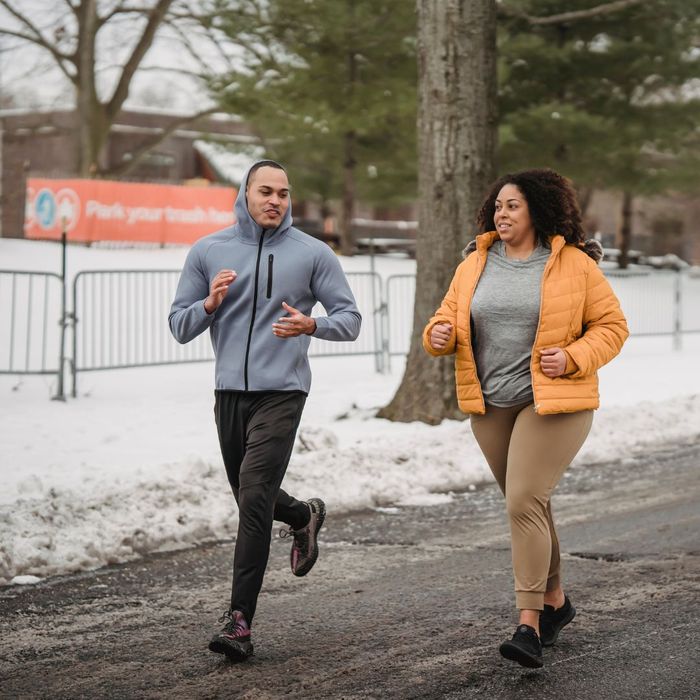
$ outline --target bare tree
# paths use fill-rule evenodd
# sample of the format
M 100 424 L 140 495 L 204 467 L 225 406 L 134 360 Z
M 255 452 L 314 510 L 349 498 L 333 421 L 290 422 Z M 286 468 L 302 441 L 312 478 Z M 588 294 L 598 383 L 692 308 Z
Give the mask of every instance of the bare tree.
M 183 51 L 199 65 L 190 75 L 206 80 L 208 67 L 193 47 L 191 37 L 199 31 L 213 39 L 211 16 L 206 13 L 207 3 L 197 2 L 194 11 L 187 0 L 60 0 L 47 12 L 47 8 L 16 0 L 0 0 L 0 34 L 15 38 L 21 44 L 33 45 L 48 56 L 74 89 L 79 135 L 78 173 L 84 177 L 122 172 L 136 164 L 139 158 L 134 158 L 127 164 L 111 169 L 107 167 L 104 153 L 111 127 L 129 95 L 135 77 L 159 33 L 168 30 L 182 39 Z M 102 37 L 110 34 L 111 28 L 113 36 L 111 51 L 124 56 L 122 61 L 109 66 Z M 137 155 L 141 157 L 172 132 L 172 126 L 144 142 Z M 178 121 L 176 126 L 181 126 L 216 111 L 211 105 Z M 108 70 L 115 76 L 105 96 L 100 73 Z
M 454 388 L 454 362 L 452 357 L 436 359 L 428 356 L 422 349 L 421 336 L 425 323 L 439 305 L 460 258 L 460 251 L 473 236 L 475 215 L 488 183 L 493 180 L 497 122 L 496 67 L 496 5 L 494 0 L 418 0 L 418 59 L 419 81 L 418 131 L 419 153 L 419 231 L 417 239 L 417 274 L 413 332 L 404 378 L 391 403 L 380 411 L 378 416 L 401 421 L 420 420 L 434 425 L 444 418 L 463 417 L 457 406 Z

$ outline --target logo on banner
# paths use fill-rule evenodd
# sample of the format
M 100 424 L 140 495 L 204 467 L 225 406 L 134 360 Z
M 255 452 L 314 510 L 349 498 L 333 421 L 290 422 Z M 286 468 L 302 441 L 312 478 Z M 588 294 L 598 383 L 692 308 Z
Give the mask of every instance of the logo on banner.
M 55 220 L 56 210 L 56 204 L 52 191 L 47 189 L 42 189 L 36 196 L 34 204 L 34 215 L 39 225 L 46 230 L 53 228 Z
M 43 229 L 48 231 L 55 228 L 73 230 L 76 226 L 80 217 L 80 200 L 75 191 L 69 188 L 64 188 L 55 193 L 51 189 L 43 188 L 35 196 L 32 188 L 27 189 L 26 222 L 30 224 L 35 222 Z

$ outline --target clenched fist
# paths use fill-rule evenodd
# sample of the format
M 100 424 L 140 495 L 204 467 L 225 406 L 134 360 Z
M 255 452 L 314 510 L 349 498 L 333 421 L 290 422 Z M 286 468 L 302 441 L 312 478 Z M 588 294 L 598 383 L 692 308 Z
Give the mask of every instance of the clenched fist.
M 540 355 L 540 363 L 542 371 L 548 378 L 554 378 L 563 375 L 566 369 L 567 361 L 567 357 L 564 351 L 558 347 L 542 349 Z
M 452 334 L 453 326 L 448 323 L 438 323 L 431 328 L 430 335 L 430 345 L 436 350 L 443 350 L 446 346 Z

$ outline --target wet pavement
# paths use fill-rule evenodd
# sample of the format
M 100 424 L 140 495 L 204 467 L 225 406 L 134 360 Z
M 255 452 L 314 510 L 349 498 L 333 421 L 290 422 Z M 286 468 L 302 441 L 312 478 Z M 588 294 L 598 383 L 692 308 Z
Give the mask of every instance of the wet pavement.
M 254 626 L 255 655 L 245 664 L 233 664 L 207 651 L 207 643 L 228 600 L 233 543 L 225 542 L 167 554 L 75 576 L 54 578 L 33 586 L 0 588 L 0 698 L 448 698 L 615 698 L 695 698 L 700 682 L 697 649 L 700 597 L 700 439 L 690 443 L 657 448 L 653 453 L 629 455 L 617 462 L 573 468 L 563 480 L 552 501 L 562 546 L 565 586 L 579 613 L 545 656 L 544 670 L 527 670 L 501 659 L 497 646 L 512 633 L 515 623 L 507 523 L 500 493 L 492 484 L 456 496 L 448 504 L 330 515 L 322 532 L 321 558 L 305 579 L 292 577 L 288 564 L 289 541 L 275 540 Z

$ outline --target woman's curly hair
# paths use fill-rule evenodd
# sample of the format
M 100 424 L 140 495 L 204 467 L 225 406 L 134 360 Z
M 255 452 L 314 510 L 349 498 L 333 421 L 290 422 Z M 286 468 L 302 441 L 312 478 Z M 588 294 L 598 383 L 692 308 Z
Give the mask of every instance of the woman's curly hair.
M 502 187 L 507 184 L 515 185 L 526 199 L 536 235 L 541 245 L 548 247 L 550 235 L 562 234 L 567 243 L 583 248 L 585 239 L 580 210 L 574 189 L 569 180 L 551 169 L 533 169 L 514 173 L 505 174 L 492 184 L 477 216 L 477 223 L 480 233 L 494 230 L 495 201 Z

